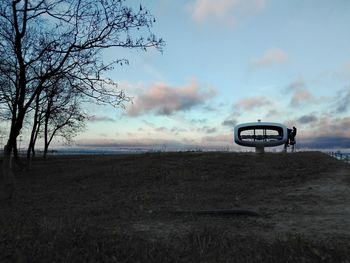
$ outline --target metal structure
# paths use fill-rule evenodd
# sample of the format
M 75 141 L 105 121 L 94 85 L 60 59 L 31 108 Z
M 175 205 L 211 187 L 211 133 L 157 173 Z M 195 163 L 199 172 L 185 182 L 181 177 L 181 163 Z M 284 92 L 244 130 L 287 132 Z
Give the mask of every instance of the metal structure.
M 262 122 L 259 120 L 258 122 L 246 123 L 240 124 L 234 127 L 234 140 L 238 145 L 250 147 L 255 147 L 257 153 L 263 153 L 265 147 L 272 147 L 282 145 L 288 143 L 288 130 L 286 126 L 282 124 L 278 123 L 268 122 Z

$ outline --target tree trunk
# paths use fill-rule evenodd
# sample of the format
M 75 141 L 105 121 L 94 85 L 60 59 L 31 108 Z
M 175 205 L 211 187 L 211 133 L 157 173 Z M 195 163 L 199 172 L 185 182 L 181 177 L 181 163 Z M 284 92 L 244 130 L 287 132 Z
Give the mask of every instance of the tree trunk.
M 30 164 L 31 158 L 32 157 L 34 157 L 35 153 L 34 146 L 35 148 L 36 134 L 38 127 L 39 129 L 37 120 L 35 117 L 31 133 L 30 141 L 28 146 L 27 153 L 27 164 Z
M 34 129 L 36 129 L 36 124 L 34 121 L 33 126 L 33 131 L 32 129 L 30 140 L 27 151 L 27 155 L 26 156 L 28 162 L 30 160 L 32 151 L 34 147 L 34 135 L 35 131 Z
M 46 158 L 48 151 L 49 146 L 54 137 L 56 133 L 60 128 L 61 127 L 57 127 L 57 128 L 53 130 L 52 135 L 51 133 L 50 138 L 46 138 L 45 142 L 44 153 L 44 157 L 46 160 Z M 48 134 L 47 135 L 48 137 Z
M 48 116 L 45 116 L 44 134 L 44 148 L 43 157 L 45 160 L 47 156 L 48 146 Z
M 1 190 L 1 200 L 6 199 L 12 199 L 13 196 L 15 191 L 15 180 L 14 175 L 12 169 L 12 159 L 11 161 L 12 153 L 12 147 L 10 142 L 10 140 L 6 146 L 5 144 L 4 151 L 4 156 L 2 170 Z
M 4 156 L 3 163 L 2 167 L 3 177 L 1 181 L 1 199 L 11 199 L 15 192 L 15 179 L 14 174 L 12 170 L 12 161 L 11 159 L 13 151 L 17 148 L 16 145 L 17 138 L 23 125 L 24 115 L 25 112 L 22 107 L 18 112 L 18 114 L 16 117 L 16 111 L 13 111 L 12 116 L 11 127 L 9 137 L 7 144 L 4 148 Z
M 53 94 L 55 93 L 51 93 L 48 98 L 47 106 L 46 111 L 44 117 L 44 151 L 43 156 L 45 160 L 47 156 L 47 154 L 49 143 L 49 136 L 48 132 L 49 132 L 48 128 L 49 124 L 49 120 L 51 113 L 52 100 L 54 95 Z
M 44 149 L 43 156 L 45 160 L 47 158 L 48 146 L 49 145 L 45 144 Z
M 35 155 L 35 148 L 36 140 L 37 140 L 40 129 L 40 121 L 39 124 L 37 128 L 37 130 L 34 137 L 32 151 L 32 156 L 34 159 Z
M 33 122 L 33 125 L 31 133 L 30 140 L 27 151 L 27 162 L 30 163 L 30 159 L 35 156 L 35 144 L 39 130 L 40 126 L 40 120 L 41 116 L 39 114 L 39 106 L 40 98 L 39 93 L 36 97 L 35 110 Z
M 44 130 L 44 147 L 43 158 L 45 159 L 47 158 L 48 144 L 49 146 L 48 139 L 48 129 L 49 113 L 49 109 L 46 113 L 45 117 Z
M 13 147 L 13 153 L 14 159 L 16 162 L 16 164 L 19 160 L 19 157 L 17 145 L 17 141 L 16 141 Z

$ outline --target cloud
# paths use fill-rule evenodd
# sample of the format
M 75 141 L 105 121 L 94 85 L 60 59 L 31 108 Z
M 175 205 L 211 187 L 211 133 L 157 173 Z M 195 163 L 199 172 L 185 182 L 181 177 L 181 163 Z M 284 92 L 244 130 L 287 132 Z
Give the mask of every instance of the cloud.
M 307 124 L 312 123 L 317 121 L 318 119 L 315 115 L 309 114 L 311 115 L 306 115 L 300 117 L 300 119 L 299 117 L 297 121 L 301 124 Z
M 265 51 L 265 53 L 259 58 L 252 59 L 251 63 L 250 63 L 252 68 L 261 68 L 268 67 L 276 65 L 286 64 L 287 63 L 289 59 L 287 54 L 284 50 L 277 48 L 273 48 Z
M 162 126 L 163 127 L 159 127 L 155 128 L 155 131 L 160 132 L 166 132 L 168 129 L 166 127 Z
M 299 107 L 308 103 L 312 103 L 321 102 L 325 100 L 325 98 L 323 97 L 315 98 L 307 89 L 305 81 L 303 78 L 299 78 L 292 82 L 283 88 L 285 89 L 282 90 L 282 94 L 287 95 L 291 95 L 290 106 L 295 107 Z
M 347 91 L 343 92 L 340 95 L 336 101 L 335 106 L 336 104 L 336 112 L 339 113 L 343 113 L 347 112 L 350 107 L 349 108 L 350 102 L 350 87 Z
M 216 107 L 212 105 L 205 105 L 204 107 L 203 105 L 203 110 L 205 110 L 209 112 L 217 112 L 218 111 L 218 107 Z
M 257 97 L 246 98 L 248 99 L 243 99 L 237 102 L 234 106 L 235 108 L 242 109 L 246 111 L 255 109 L 256 108 L 260 108 L 266 106 L 272 105 L 272 102 L 267 98 L 263 96 L 255 96 Z
M 237 125 L 237 120 L 235 119 L 227 119 L 223 121 L 222 124 L 224 126 L 233 127 Z
M 88 118 L 88 121 L 92 123 L 99 122 L 115 122 L 115 119 L 112 118 L 107 116 L 92 116 Z
M 350 148 L 350 117 L 339 118 L 335 118 L 332 114 L 320 116 L 315 115 L 314 113 L 309 113 L 311 114 L 304 115 L 291 122 L 283 122 L 287 127 L 291 127 L 295 125 L 298 129 L 296 139 L 298 148 L 322 149 L 343 148 Z M 306 124 L 311 124 L 307 126 L 303 126 Z M 300 127 L 297 125 L 299 123 Z
M 278 118 L 280 118 L 282 114 L 283 115 L 284 113 L 280 110 L 275 109 L 271 109 L 266 113 L 265 118 L 265 119 Z
M 147 126 L 150 127 L 154 128 L 155 126 L 156 125 L 146 120 L 141 121 Z
M 154 147 L 167 145 L 168 146 L 184 146 L 183 143 L 175 139 L 172 140 L 159 138 L 154 139 L 152 138 L 144 138 L 134 139 L 136 138 L 128 139 L 111 139 L 92 138 L 88 139 L 82 139 L 76 141 L 76 146 L 80 147 L 99 148 L 111 148 L 136 147 L 149 147 L 149 151 L 155 148 Z M 146 150 L 148 149 L 143 149 Z
M 238 21 L 237 17 L 238 18 L 242 18 L 250 14 L 263 10 L 267 4 L 267 0 L 207 0 L 196 0 L 190 2 L 187 7 L 194 21 L 198 23 L 211 22 L 232 26 L 236 25 Z
M 332 72 L 330 73 L 333 75 L 337 78 L 346 79 L 344 80 L 349 80 L 350 78 L 350 61 L 348 61 L 336 69 Z
M 287 93 L 299 91 L 304 89 L 306 84 L 305 83 L 304 79 L 300 78 L 296 80 L 291 83 L 284 88 L 283 93 Z
M 291 95 L 290 106 L 295 107 L 305 106 L 308 104 L 322 104 L 329 103 L 331 99 L 330 97 L 322 96 L 314 96 L 308 89 L 304 79 L 303 78 L 299 78 L 289 84 L 283 88 L 282 93 L 284 96 Z
M 156 125 L 152 123 L 145 120 L 143 120 L 143 122 L 146 126 L 150 128 L 154 131 L 158 133 L 172 133 L 176 135 L 177 135 L 183 132 L 187 132 L 187 130 L 183 128 L 179 127 L 175 127 L 169 128 L 164 126 L 156 127 Z M 138 131 L 145 131 L 145 129 L 141 128 L 139 128 Z
M 350 137 L 350 117 L 347 117 L 343 118 L 324 118 L 319 121 L 319 129 L 321 135 L 333 135 Z
M 303 148 L 322 149 L 335 149 L 344 148 L 349 149 L 350 147 L 350 138 L 348 137 L 329 136 L 325 136 L 323 137 L 318 137 L 303 139 L 301 139 L 299 145 L 297 146 Z
M 305 90 L 299 90 L 294 93 L 291 100 L 290 105 L 294 107 L 298 107 L 304 104 L 313 102 L 315 100 L 313 96 L 309 91 Z
M 231 127 L 236 125 L 237 123 L 237 118 L 241 117 L 243 113 L 244 114 L 250 111 L 252 111 L 268 106 L 272 106 L 274 105 L 272 101 L 266 97 L 262 96 L 257 96 L 253 97 L 242 99 L 233 104 L 231 114 L 228 116 L 226 118 L 221 124 L 225 126 Z
M 210 127 L 212 128 L 206 128 L 205 130 L 206 134 L 207 132 L 208 134 L 217 132 L 217 129 L 214 127 Z
M 202 124 L 208 121 L 206 120 L 208 119 L 202 118 L 204 119 L 191 119 L 191 121 L 190 122 L 194 124 Z
M 217 128 L 213 127 L 206 126 L 199 128 L 196 129 L 197 132 L 201 132 L 204 133 L 209 134 L 217 132 Z
M 327 137 L 350 137 L 350 117 L 338 118 L 334 118 L 333 116 L 329 115 L 330 116 L 324 116 L 320 117 L 317 121 L 313 122 L 313 124 L 311 128 L 302 132 L 304 137 L 306 138 Z
M 204 136 L 201 140 L 203 144 L 210 145 L 223 146 L 232 145 L 233 143 L 233 136 L 230 134 L 220 134 L 218 135 Z
M 171 115 L 179 111 L 184 111 L 189 110 L 196 106 L 204 104 L 213 97 L 216 93 L 214 89 L 210 88 L 204 90 L 200 88 L 198 82 L 193 82 L 188 85 L 184 87 L 175 88 L 162 83 L 160 84 L 156 84 L 151 87 L 145 92 L 137 96 L 134 101 L 132 105 L 127 108 L 127 114 L 130 116 L 136 116 L 147 113 L 152 112 L 158 115 Z
M 183 132 L 187 132 L 187 130 L 183 128 L 176 127 L 172 127 L 170 131 L 176 135 L 178 135 L 178 134 Z

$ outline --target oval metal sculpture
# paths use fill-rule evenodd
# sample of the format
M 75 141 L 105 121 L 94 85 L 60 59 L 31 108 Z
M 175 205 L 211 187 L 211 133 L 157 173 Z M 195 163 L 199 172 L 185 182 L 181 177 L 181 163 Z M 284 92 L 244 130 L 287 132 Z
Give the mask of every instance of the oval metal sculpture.
M 288 143 L 288 130 L 286 126 L 282 124 L 278 123 L 269 122 L 265 122 L 257 121 L 259 122 L 245 123 L 235 126 L 234 131 L 234 140 L 238 145 L 251 147 L 255 147 L 257 153 L 263 153 L 265 147 L 272 147 L 282 145 Z

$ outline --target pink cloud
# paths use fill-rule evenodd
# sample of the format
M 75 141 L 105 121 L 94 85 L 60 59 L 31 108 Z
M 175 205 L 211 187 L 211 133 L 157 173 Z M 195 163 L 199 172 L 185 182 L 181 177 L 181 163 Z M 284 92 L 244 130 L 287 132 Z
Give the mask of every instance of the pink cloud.
M 256 108 L 260 108 L 264 106 L 268 106 L 273 104 L 272 103 L 270 100 L 263 96 L 256 96 L 258 97 L 246 98 L 248 99 L 243 99 L 237 102 L 234 106 L 237 108 L 245 110 L 252 110 Z
M 217 1 L 209 0 L 196 0 L 191 2 L 188 6 L 188 8 L 194 20 L 199 23 L 206 22 L 218 22 L 226 24 L 233 25 L 237 22 L 235 17 L 239 16 L 240 17 L 244 14 L 259 11 L 265 8 L 267 0 L 215 0 Z
M 338 118 L 334 118 L 331 116 L 323 116 L 313 123 L 311 128 L 307 130 L 304 130 L 302 133 L 305 138 L 320 137 L 334 136 L 341 137 L 346 137 L 350 138 L 350 117 Z
M 177 88 L 169 86 L 163 83 L 156 84 L 151 87 L 145 92 L 141 94 L 135 98 L 132 105 L 126 109 L 129 116 L 136 116 L 147 113 L 153 112 L 159 115 L 170 115 L 178 111 L 185 111 L 191 109 L 196 106 L 203 104 L 214 96 L 215 96 L 215 90 L 211 88 L 204 90 L 200 88 L 198 82 L 192 82 L 186 86 Z
M 293 96 L 290 103 L 291 105 L 296 107 L 300 106 L 304 104 L 313 102 L 315 99 L 311 93 L 306 90 L 299 90 L 301 91 L 296 91 Z
M 259 58 L 252 59 L 251 64 L 252 67 L 255 68 L 269 67 L 274 65 L 278 65 L 285 64 L 287 63 L 289 59 L 287 54 L 284 50 L 277 48 L 273 48 L 265 51 L 265 53 Z

